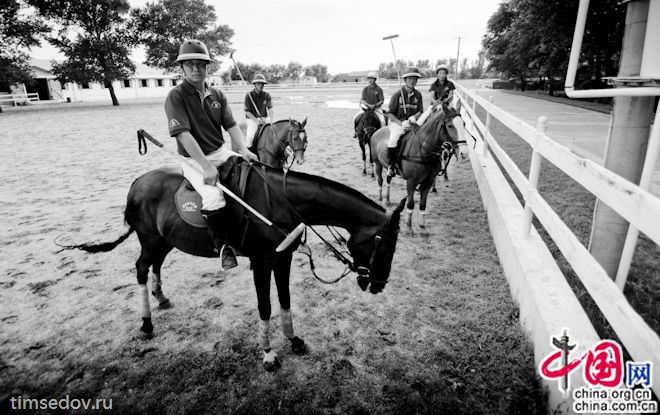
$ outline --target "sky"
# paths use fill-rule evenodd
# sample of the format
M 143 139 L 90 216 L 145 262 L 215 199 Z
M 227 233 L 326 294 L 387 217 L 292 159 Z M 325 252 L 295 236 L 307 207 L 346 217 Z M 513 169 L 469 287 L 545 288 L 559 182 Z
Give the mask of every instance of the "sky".
M 438 59 L 456 58 L 459 35 L 461 60 L 466 56 L 470 62 L 476 60 L 489 17 L 496 11 L 501 0 L 417 0 L 412 2 L 388 0 L 371 1 L 347 0 L 251 0 L 229 1 L 205 0 L 215 7 L 218 23 L 229 25 L 235 32 L 232 42 L 235 60 L 246 63 L 281 64 L 296 61 L 306 66 L 318 63 L 326 65 L 331 74 L 353 71 L 376 70 L 381 62 L 393 62 L 391 41 L 381 39 L 387 35 L 399 34 L 393 41 L 397 58 L 407 60 L 430 59 L 433 63 Z M 55 59 L 62 57 L 56 49 L 43 43 L 41 48 L 32 49 L 31 54 L 34 58 Z M 128 0 L 133 7 L 143 7 L 147 0 Z M 138 50 L 133 56 L 136 61 L 142 61 L 144 54 Z M 224 59 L 222 70 L 229 68 L 228 57 Z

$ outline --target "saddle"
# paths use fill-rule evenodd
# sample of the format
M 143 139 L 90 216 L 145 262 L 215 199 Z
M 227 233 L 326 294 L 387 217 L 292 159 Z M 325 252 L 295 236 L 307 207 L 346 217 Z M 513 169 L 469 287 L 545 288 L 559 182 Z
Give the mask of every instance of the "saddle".
M 400 161 L 404 160 L 415 163 L 422 164 L 428 164 L 437 162 L 440 158 L 440 154 L 437 149 L 432 149 L 433 155 L 422 156 L 422 149 L 426 144 L 422 142 L 417 133 L 418 127 L 413 127 L 414 129 L 407 132 L 400 138 L 397 147 L 397 152 L 398 160 L 395 167 L 401 172 L 401 166 Z M 452 135 L 452 130 L 455 130 L 455 127 L 451 121 L 453 117 L 445 116 L 442 122 L 447 134 L 451 137 L 456 136 L 455 131 Z
M 255 135 L 252 146 L 248 149 L 255 154 L 257 154 L 257 149 L 259 141 L 265 129 L 265 127 L 269 124 L 262 124 L 260 125 L 259 125 L 257 130 L 255 133 Z
M 201 213 L 202 200 L 200 195 L 195 191 L 190 182 L 186 179 L 182 177 L 182 181 L 174 195 L 177 212 L 184 222 L 196 228 L 206 228 L 206 222 Z M 253 168 L 265 168 L 263 164 L 257 163 L 250 164 L 237 156 L 232 157 L 219 168 L 219 179 L 225 186 L 230 187 L 229 183 L 232 182 L 233 188 L 237 188 L 236 194 L 243 200 L 245 197 L 249 175 Z M 239 227 L 241 234 L 241 242 L 239 246 L 233 246 L 239 256 L 240 256 L 250 223 L 254 221 L 254 215 L 250 213 L 243 206 L 237 205 L 240 212 L 241 219 Z M 271 199 L 270 192 L 266 183 L 264 181 L 263 185 L 264 197 L 267 202 L 265 212 L 260 212 L 267 217 L 271 217 Z
M 206 223 L 201 213 L 202 199 L 200 195 L 186 178 L 182 176 L 182 181 L 174 196 L 177 211 L 182 220 L 193 227 L 202 228 L 206 228 Z M 223 164 L 219 171 L 220 182 L 224 182 L 227 179 L 234 167 L 239 163 L 237 157 L 233 157 Z

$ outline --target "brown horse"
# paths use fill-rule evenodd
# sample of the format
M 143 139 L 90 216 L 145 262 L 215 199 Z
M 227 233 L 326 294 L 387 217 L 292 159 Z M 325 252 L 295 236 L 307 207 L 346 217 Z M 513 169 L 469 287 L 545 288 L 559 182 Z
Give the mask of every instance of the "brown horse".
M 443 154 L 455 146 L 455 138 L 450 135 L 451 120 L 446 117 L 444 111 L 436 111 L 426 121 L 423 125 L 408 133 L 400 139 L 400 145 L 404 146 L 400 157 L 401 175 L 406 181 L 407 193 L 407 227 L 411 231 L 415 189 L 419 186 L 420 194 L 420 227 L 425 228 L 425 213 L 427 197 L 436 177 L 443 167 Z M 388 166 L 387 149 L 387 143 L 389 136 L 389 127 L 383 127 L 374 133 L 371 139 L 371 151 L 376 167 L 376 176 L 379 187 L 379 201 L 383 200 L 382 189 L 383 182 L 382 171 L 384 166 Z M 387 176 L 386 202 L 389 206 L 390 200 L 390 186 L 391 178 Z
M 253 144 L 250 150 L 258 156 L 260 161 L 269 166 L 279 168 L 283 168 L 287 161 L 289 148 L 293 155 L 290 165 L 295 161 L 300 165 L 304 163 L 304 153 L 306 149 L 308 140 L 305 128 L 307 117 L 302 123 L 292 119 L 286 120 L 279 120 L 274 123 L 265 125 L 257 131 Z M 240 123 L 240 127 L 245 135 L 245 123 Z
M 271 315 L 270 292 L 271 273 L 274 273 L 278 294 L 283 333 L 290 340 L 292 349 L 298 355 L 308 350 L 303 340 L 294 335 L 290 307 L 289 278 L 292 254 L 300 242 L 299 238 L 283 252 L 276 253 L 275 249 L 286 234 L 302 222 L 308 225 L 327 225 L 345 228 L 351 234 L 346 246 L 352 257 L 348 268 L 358 273 L 358 286 L 375 294 L 383 290 L 389 276 L 399 230 L 399 219 L 404 203 L 403 199 L 396 210 L 389 212 L 356 190 L 324 178 L 297 172 L 286 172 L 259 164 L 250 164 L 234 157 L 220 167 L 221 182 L 234 193 L 243 196 L 243 200 L 274 222 L 274 226 L 269 226 L 260 221 L 231 198 L 227 197 L 226 214 L 231 215 L 229 243 L 251 260 L 259 310 L 259 342 L 264 354 L 264 367 L 271 371 L 280 365 L 276 355 L 270 348 L 268 329 Z M 124 219 L 129 226 L 128 231 L 115 241 L 101 244 L 87 244 L 68 246 L 91 252 L 106 252 L 113 249 L 135 231 L 141 244 L 141 253 L 136 266 L 142 304 L 142 334 L 151 337 L 153 332 L 147 282 L 151 279 L 151 292 L 162 308 L 172 306 L 161 289 L 161 267 L 167 254 L 174 248 L 192 255 L 207 257 L 216 257 L 213 243 L 206 229 L 191 226 L 180 217 L 176 207 L 174 194 L 185 178 L 175 169 L 162 168 L 145 173 L 135 180 L 129 191 Z
M 367 175 L 366 153 L 365 146 L 370 146 L 370 140 L 375 131 L 381 127 L 380 122 L 375 113 L 375 106 L 367 106 L 362 114 L 359 114 L 355 126 L 355 130 L 362 153 L 363 167 L 363 175 Z M 374 177 L 374 168 L 371 150 L 369 152 L 369 163 L 371 167 L 371 177 Z

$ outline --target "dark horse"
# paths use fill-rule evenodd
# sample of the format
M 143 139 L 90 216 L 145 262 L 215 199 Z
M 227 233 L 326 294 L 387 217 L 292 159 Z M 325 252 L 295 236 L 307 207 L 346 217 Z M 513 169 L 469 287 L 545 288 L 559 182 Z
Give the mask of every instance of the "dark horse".
M 241 254 L 250 258 L 257 295 L 259 315 L 259 343 L 264 352 L 264 366 L 269 371 L 280 365 L 276 355 L 270 348 L 268 329 L 271 316 L 270 291 L 271 271 L 274 275 L 279 299 L 283 333 L 291 342 L 294 353 L 306 353 L 307 347 L 303 340 L 294 335 L 290 309 L 289 277 L 293 250 L 300 244 L 300 238 L 282 252 L 276 254 L 275 250 L 287 232 L 291 232 L 302 220 L 309 225 L 329 225 L 343 227 L 351 234 L 346 246 L 352 257 L 351 269 L 358 273 L 358 283 L 361 288 L 375 294 L 383 290 L 388 279 L 399 230 L 399 219 L 405 200 L 393 212 L 389 212 L 356 190 L 325 178 L 296 172 L 286 172 L 259 164 L 250 164 L 234 157 L 219 168 L 222 183 L 246 202 L 273 222 L 275 226 L 269 226 L 259 220 L 231 198 L 227 197 L 227 214 L 231 215 L 229 243 L 240 250 Z M 115 241 L 102 244 L 70 246 L 92 252 L 106 252 L 113 249 L 135 230 L 141 245 L 141 254 L 136 263 L 137 277 L 142 299 L 142 332 L 149 337 L 153 332 L 147 284 L 151 278 L 151 291 L 161 307 L 171 306 L 161 289 L 161 267 L 167 254 L 174 248 L 195 256 L 215 257 L 212 241 L 206 229 L 194 227 L 182 220 L 177 211 L 174 195 L 184 179 L 175 169 L 161 168 L 146 173 L 136 179 L 129 190 L 125 215 L 129 230 Z
M 455 139 L 450 135 L 448 126 L 451 122 L 443 111 L 437 111 L 430 116 L 422 126 L 408 133 L 408 137 L 402 136 L 400 140 L 400 145 L 404 146 L 400 157 L 401 175 L 406 181 L 407 187 L 407 226 L 410 230 L 412 226 L 412 216 L 414 205 L 414 191 L 419 185 L 420 195 L 420 227 L 425 228 L 425 213 L 427 196 L 436 177 L 443 167 L 443 154 L 455 145 Z M 382 174 L 383 166 L 388 166 L 387 151 L 387 143 L 389 136 L 389 128 L 385 127 L 375 132 L 371 139 L 371 151 L 376 167 L 376 175 L 379 187 L 379 201 L 382 201 L 382 189 L 383 181 Z M 387 176 L 386 203 L 390 204 L 390 184 L 391 178 Z
M 265 125 L 257 131 L 256 136 L 250 149 L 258 156 L 261 162 L 272 167 L 284 168 L 287 158 L 287 146 L 293 153 L 292 165 L 295 159 L 299 165 L 304 163 L 304 155 L 307 145 L 307 135 L 305 129 L 307 118 L 301 123 L 295 120 L 279 120 L 274 123 Z M 240 128 L 244 128 L 244 123 Z
M 355 130 L 362 153 L 363 167 L 363 174 L 367 175 L 367 170 L 365 146 L 370 144 L 370 140 L 375 131 L 381 127 L 380 122 L 375 113 L 375 107 L 371 106 L 367 106 L 362 114 L 358 115 L 357 121 L 355 125 Z M 371 149 L 369 152 L 369 161 L 371 168 L 371 176 L 374 177 L 374 169 Z

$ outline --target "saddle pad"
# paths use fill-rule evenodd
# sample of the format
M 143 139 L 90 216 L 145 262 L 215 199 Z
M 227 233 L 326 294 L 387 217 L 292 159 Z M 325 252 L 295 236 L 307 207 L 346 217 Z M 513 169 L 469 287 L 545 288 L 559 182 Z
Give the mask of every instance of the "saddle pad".
M 181 184 L 175 194 L 175 204 L 180 217 L 187 223 L 192 226 L 200 228 L 206 228 L 206 224 L 204 219 L 201 214 L 202 198 L 194 189 L 188 180 L 184 178 Z

